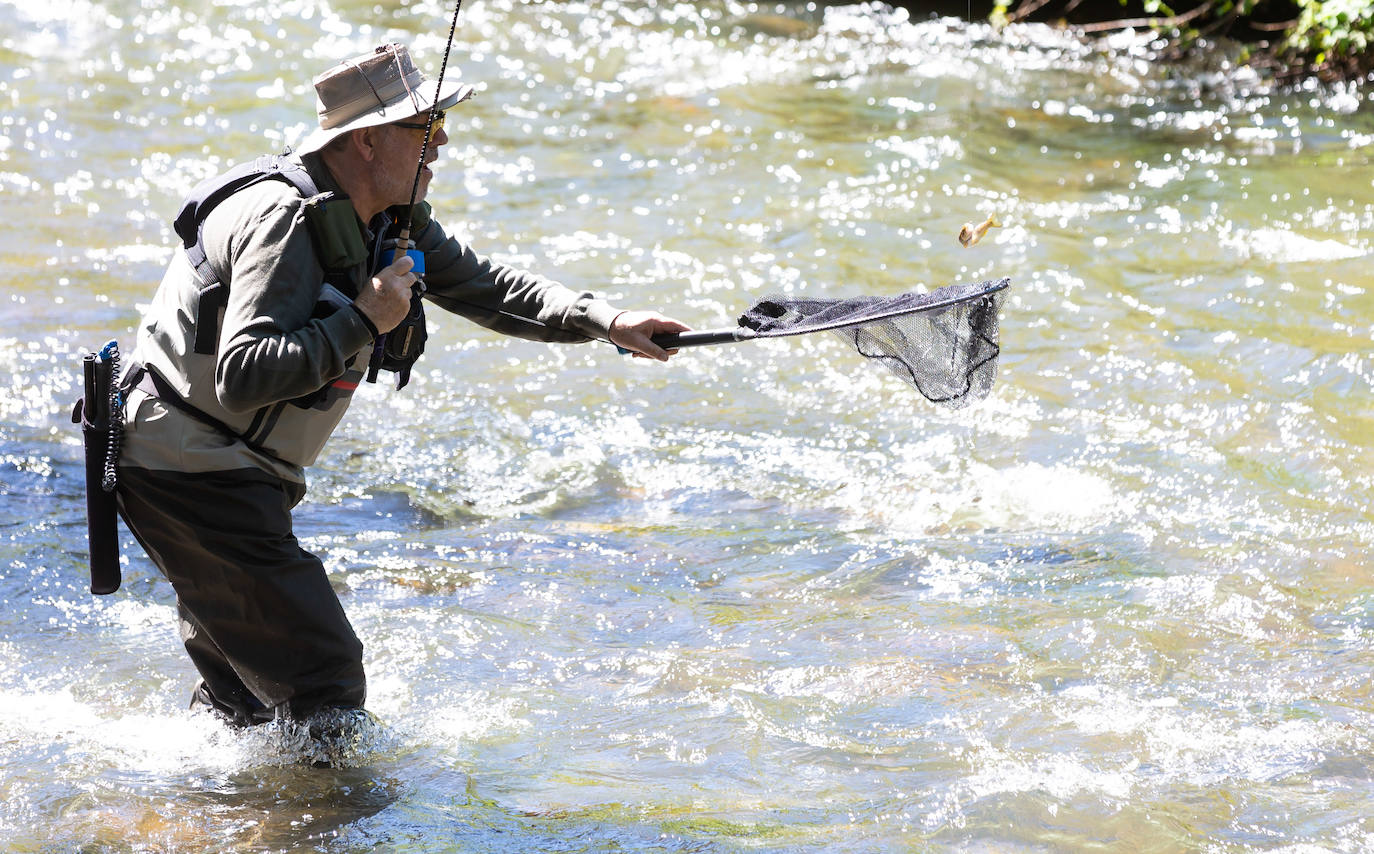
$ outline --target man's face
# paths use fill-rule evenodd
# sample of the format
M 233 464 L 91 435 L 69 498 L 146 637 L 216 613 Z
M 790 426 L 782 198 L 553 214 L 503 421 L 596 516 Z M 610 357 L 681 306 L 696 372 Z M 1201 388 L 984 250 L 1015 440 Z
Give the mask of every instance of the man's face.
M 381 126 L 379 144 L 382 154 L 377 163 L 375 174 L 379 189 L 386 199 L 388 206 L 408 203 L 415 178 L 415 171 L 425 140 L 424 122 L 427 117 L 423 115 L 413 120 Z M 425 153 L 425 165 L 421 172 L 415 201 L 424 200 L 433 173 L 428 165 L 438 158 L 440 148 L 449 138 L 440 123 Z

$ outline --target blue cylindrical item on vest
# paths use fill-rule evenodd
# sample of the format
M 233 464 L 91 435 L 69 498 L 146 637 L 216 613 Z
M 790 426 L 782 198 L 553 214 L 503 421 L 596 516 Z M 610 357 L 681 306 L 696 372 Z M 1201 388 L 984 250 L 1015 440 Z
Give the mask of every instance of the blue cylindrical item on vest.
M 379 370 L 389 370 L 396 374 L 396 388 L 401 390 L 408 382 L 412 366 L 422 353 L 427 337 L 422 296 L 425 290 L 423 276 L 425 271 L 424 252 L 415 248 L 409 248 L 405 251 L 413 260 L 412 272 L 418 277 L 412 289 L 411 307 L 406 318 L 394 329 L 379 336 L 375 341 L 366 376 L 367 382 L 376 382 Z M 383 243 L 379 258 L 379 269 L 390 265 L 396 257 L 398 238 Z
M 415 248 L 410 248 L 405 251 L 412 259 L 414 263 L 411 272 L 422 278 L 425 272 L 425 263 L 423 251 Z M 396 248 L 395 241 L 389 241 L 381 251 L 380 262 L 380 267 L 386 267 L 392 264 L 396 256 Z

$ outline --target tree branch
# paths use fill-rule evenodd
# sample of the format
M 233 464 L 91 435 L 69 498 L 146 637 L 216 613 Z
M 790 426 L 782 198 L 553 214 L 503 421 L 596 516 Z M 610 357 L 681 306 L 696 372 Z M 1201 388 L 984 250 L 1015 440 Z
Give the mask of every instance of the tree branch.
M 1012 23 L 1017 22 L 1026 18 L 1050 2 L 1052 0 L 1021 0 L 1016 9 L 1007 17 L 1007 22 Z
M 1185 13 L 1168 17 L 1126 19 L 1080 25 L 1076 28 L 1085 33 L 1091 33 L 1140 27 L 1149 27 L 1153 28 L 1174 27 L 1184 24 L 1200 16 L 1211 9 L 1211 3 L 1205 3 Z
M 1286 31 L 1296 26 L 1300 19 L 1296 18 L 1285 22 L 1268 23 L 1251 21 L 1247 24 L 1252 29 L 1263 32 L 1273 32 Z

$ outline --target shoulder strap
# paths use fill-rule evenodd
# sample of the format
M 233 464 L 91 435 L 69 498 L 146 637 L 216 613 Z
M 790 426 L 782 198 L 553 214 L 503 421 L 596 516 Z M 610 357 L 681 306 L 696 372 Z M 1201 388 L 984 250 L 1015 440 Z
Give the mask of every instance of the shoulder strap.
M 203 223 L 212 210 L 231 195 L 265 180 L 281 180 L 291 184 L 303 198 L 318 196 L 318 188 L 303 167 L 282 155 L 266 155 L 234 167 L 222 174 L 199 184 L 183 203 L 174 221 L 174 229 L 181 239 L 188 258 L 202 287 L 198 302 L 194 352 L 209 355 L 215 351 L 220 313 L 227 305 L 228 289 L 216 274 L 208 260 L 203 241 Z

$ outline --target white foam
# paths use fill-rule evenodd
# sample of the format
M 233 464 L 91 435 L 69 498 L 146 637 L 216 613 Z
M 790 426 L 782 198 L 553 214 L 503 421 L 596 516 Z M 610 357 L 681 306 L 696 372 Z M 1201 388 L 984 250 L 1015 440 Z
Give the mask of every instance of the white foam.
M 1219 242 L 1244 257 L 1254 257 L 1277 263 L 1301 263 L 1351 259 L 1363 257 L 1368 254 L 1368 250 L 1333 239 L 1308 237 L 1286 229 L 1274 228 L 1261 228 L 1223 236 Z

